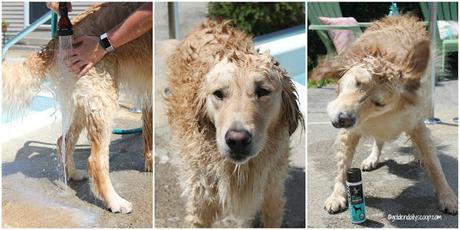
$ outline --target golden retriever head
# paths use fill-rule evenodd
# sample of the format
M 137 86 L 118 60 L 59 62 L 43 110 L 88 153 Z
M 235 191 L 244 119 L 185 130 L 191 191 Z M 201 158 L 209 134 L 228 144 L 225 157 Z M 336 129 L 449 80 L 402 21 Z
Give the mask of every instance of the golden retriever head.
M 416 43 L 404 59 L 403 63 L 396 63 L 389 61 L 383 57 L 379 57 L 369 56 L 360 60 L 360 62 L 346 69 L 338 82 L 337 91 L 337 98 L 328 104 L 327 111 L 329 117 L 334 127 L 339 128 L 349 128 L 358 127 L 369 119 L 381 115 L 398 108 L 401 98 L 408 93 L 414 93 L 419 86 L 421 77 L 427 68 L 430 52 L 430 42 L 427 40 L 423 40 Z
M 224 57 L 213 66 L 205 76 L 204 81 L 199 97 L 201 108 L 201 120 L 205 120 L 215 128 L 215 136 L 218 151 L 237 164 L 243 164 L 260 152 L 270 137 L 270 132 L 284 132 L 288 135 L 295 131 L 299 122 L 302 118 L 297 103 L 296 92 L 291 80 L 267 52 L 263 54 L 232 51 L 231 55 Z

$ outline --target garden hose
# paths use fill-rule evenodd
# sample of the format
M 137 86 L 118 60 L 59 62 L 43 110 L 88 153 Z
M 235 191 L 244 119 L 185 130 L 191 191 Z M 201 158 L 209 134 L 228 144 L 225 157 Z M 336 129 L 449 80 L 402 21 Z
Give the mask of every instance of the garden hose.
M 126 130 L 118 129 L 113 129 L 112 132 L 114 134 L 122 135 L 129 134 L 141 133 L 142 132 L 142 128 L 136 128 L 132 129 L 128 129 Z

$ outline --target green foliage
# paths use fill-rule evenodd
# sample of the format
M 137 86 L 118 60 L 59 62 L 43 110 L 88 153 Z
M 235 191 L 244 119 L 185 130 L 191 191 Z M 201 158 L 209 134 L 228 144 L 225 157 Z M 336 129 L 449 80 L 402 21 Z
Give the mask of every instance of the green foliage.
M 327 85 L 335 82 L 335 80 L 329 79 L 325 79 L 318 81 L 314 82 L 310 80 L 308 80 L 308 88 L 321 88 Z
M 301 2 L 272 2 L 268 3 L 244 2 L 210 2 L 208 6 L 208 13 L 210 18 L 215 20 L 226 19 L 232 20 L 232 24 L 237 28 L 242 30 L 247 33 L 256 36 L 269 33 L 287 28 L 305 24 L 305 3 Z

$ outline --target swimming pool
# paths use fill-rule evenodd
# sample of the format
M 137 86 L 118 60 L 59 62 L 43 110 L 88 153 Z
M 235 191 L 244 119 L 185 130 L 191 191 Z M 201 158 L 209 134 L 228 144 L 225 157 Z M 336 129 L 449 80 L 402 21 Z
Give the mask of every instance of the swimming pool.
M 53 98 L 48 95 L 40 95 L 35 96 L 33 99 L 31 104 L 24 113 L 17 113 L 9 114 L 3 113 L 1 123 L 4 124 L 10 123 L 16 119 L 20 119 L 26 116 L 30 116 L 47 110 L 53 107 L 55 102 L 54 98 Z
M 262 52 L 269 50 L 271 55 L 274 57 L 293 79 L 298 93 L 301 110 L 306 114 L 306 100 L 305 71 L 306 62 L 305 55 L 305 49 L 306 39 L 305 26 L 301 26 L 295 27 L 269 34 L 257 37 L 254 40 L 256 46 Z
M 3 143 L 9 140 L 19 137 L 37 129 L 44 127 L 60 119 L 60 113 L 56 109 L 56 102 L 54 97 L 50 90 L 43 86 L 43 89 L 33 98 L 32 102 L 28 108 L 21 112 L 17 112 L 9 114 L 5 111 L 2 111 L 0 142 Z

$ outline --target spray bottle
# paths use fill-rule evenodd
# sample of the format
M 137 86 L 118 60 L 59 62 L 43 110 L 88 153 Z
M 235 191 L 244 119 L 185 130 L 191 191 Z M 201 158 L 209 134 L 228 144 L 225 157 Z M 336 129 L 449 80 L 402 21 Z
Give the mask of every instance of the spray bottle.
M 67 3 L 65 2 L 59 2 L 59 7 L 60 17 L 58 23 L 58 36 L 69 36 L 73 35 L 73 31 L 71 22 L 68 16 Z
M 346 181 L 348 197 L 349 211 L 351 222 L 355 224 L 366 222 L 364 194 L 363 192 L 362 183 L 361 172 L 359 168 L 351 168 L 347 170 L 347 181 Z
M 396 3 L 392 3 L 389 9 L 390 9 L 388 16 L 400 16 L 399 10 Z

